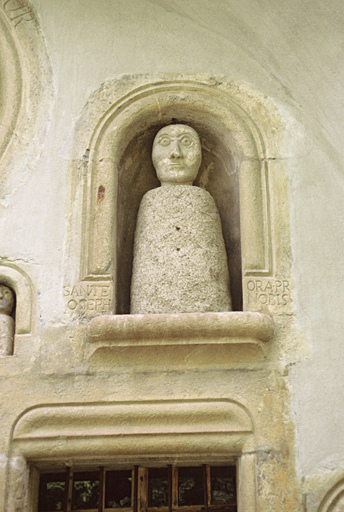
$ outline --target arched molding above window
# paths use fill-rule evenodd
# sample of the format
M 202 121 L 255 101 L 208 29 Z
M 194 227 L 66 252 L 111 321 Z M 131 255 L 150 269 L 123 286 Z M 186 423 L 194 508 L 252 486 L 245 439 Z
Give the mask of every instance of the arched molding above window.
M 72 460 L 131 457 L 136 458 L 165 457 L 184 458 L 188 456 L 196 458 L 211 457 L 219 458 L 237 455 L 252 448 L 252 437 L 254 429 L 251 417 L 242 405 L 228 400 L 186 400 L 184 401 L 134 402 L 113 403 L 44 405 L 36 407 L 24 413 L 14 427 L 12 442 L 15 452 L 32 461 L 47 460 Z

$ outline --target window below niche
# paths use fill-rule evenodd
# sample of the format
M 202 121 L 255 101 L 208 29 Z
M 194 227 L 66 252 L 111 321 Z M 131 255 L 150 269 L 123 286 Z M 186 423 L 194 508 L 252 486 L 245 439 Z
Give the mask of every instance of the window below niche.
M 63 472 L 57 472 L 41 473 L 40 478 L 38 512 L 55 512 L 59 511 L 74 512 L 81 512 L 86 511 L 92 512 L 111 511 L 124 512 L 169 512 L 173 511 L 188 512 L 233 512 L 237 512 L 236 473 L 236 466 L 232 465 L 224 466 L 210 466 L 205 464 L 200 466 L 188 466 L 142 467 L 136 466 L 132 468 L 117 470 L 110 468 L 101 467 L 87 471 L 74 470 L 70 468 Z

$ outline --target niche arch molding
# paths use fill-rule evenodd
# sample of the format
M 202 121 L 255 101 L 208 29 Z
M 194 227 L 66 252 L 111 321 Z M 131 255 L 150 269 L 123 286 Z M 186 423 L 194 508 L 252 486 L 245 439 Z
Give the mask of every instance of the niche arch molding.
M 158 129 L 174 120 L 193 126 L 201 136 L 204 163 L 200 179 L 206 182 L 213 171 L 211 158 L 217 158 L 223 167 L 223 175 L 235 176 L 238 181 L 238 223 L 231 243 L 241 250 L 239 276 L 270 276 L 273 270 L 268 173 L 264 137 L 256 122 L 229 88 L 213 80 L 201 81 L 189 79 L 161 80 L 134 87 L 140 79 L 131 78 L 126 94 L 111 93 L 108 89 L 116 90 L 115 83 L 107 85 L 92 98 L 77 125 L 78 136 L 75 146 L 80 161 L 86 164 L 83 189 L 84 205 L 83 209 L 80 280 L 114 280 L 114 300 L 113 312 L 124 313 L 118 293 L 123 288 L 122 275 L 127 282 L 130 263 L 120 255 L 119 241 L 124 239 L 120 207 L 121 195 L 121 183 L 130 172 L 131 167 L 137 167 L 127 188 L 141 186 L 136 199 L 131 202 L 134 213 L 132 218 L 124 219 L 130 223 L 128 229 L 132 234 L 135 228 L 135 220 L 141 197 L 146 191 L 158 185 L 150 159 L 151 143 Z M 134 144 L 140 147 L 142 162 L 137 162 L 139 151 L 131 158 L 130 151 Z M 144 174 L 148 177 L 145 184 L 137 185 Z M 95 123 L 96 102 L 101 113 Z M 227 220 L 221 214 L 221 208 L 218 204 L 225 232 Z M 93 128 L 85 127 L 85 122 L 90 122 Z M 222 210 L 227 208 L 223 203 Z

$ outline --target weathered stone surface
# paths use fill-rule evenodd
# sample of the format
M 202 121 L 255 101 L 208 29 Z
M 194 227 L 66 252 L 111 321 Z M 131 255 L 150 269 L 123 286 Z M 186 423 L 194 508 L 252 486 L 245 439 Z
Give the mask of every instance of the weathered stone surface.
M 222 235 L 221 222 L 214 201 L 209 193 L 199 188 L 188 185 L 167 185 L 148 192 L 143 199 L 139 211 L 135 238 L 133 272 L 131 291 L 131 313 L 135 314 L 225 311 L 231 310 L 227 257 Z

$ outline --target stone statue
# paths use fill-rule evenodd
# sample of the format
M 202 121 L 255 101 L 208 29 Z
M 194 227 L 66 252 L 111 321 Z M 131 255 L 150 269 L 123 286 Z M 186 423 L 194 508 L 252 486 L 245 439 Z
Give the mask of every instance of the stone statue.
M 193 185 L 201 164 L 201 146 L 198 134 L 193 128 L 180 124 L 165 126 L 156 135 L 153 145 L 152 160 L 162 187 L 148 191 L 142 199 L 138 215 L 135 236 L 133 268 L 131 290 L 131 314 L 207 312 L 231 311 L 231 302 L 227 259 L 220 218 L 214 200 L 208 192 Z
M 10 316 L 12 312 L 14 305 L 14 294 L 12 290 L 8 287 L 0 283 L 0 355 L 11 355 L 13 352 L 14 330 L 14 319 Z

